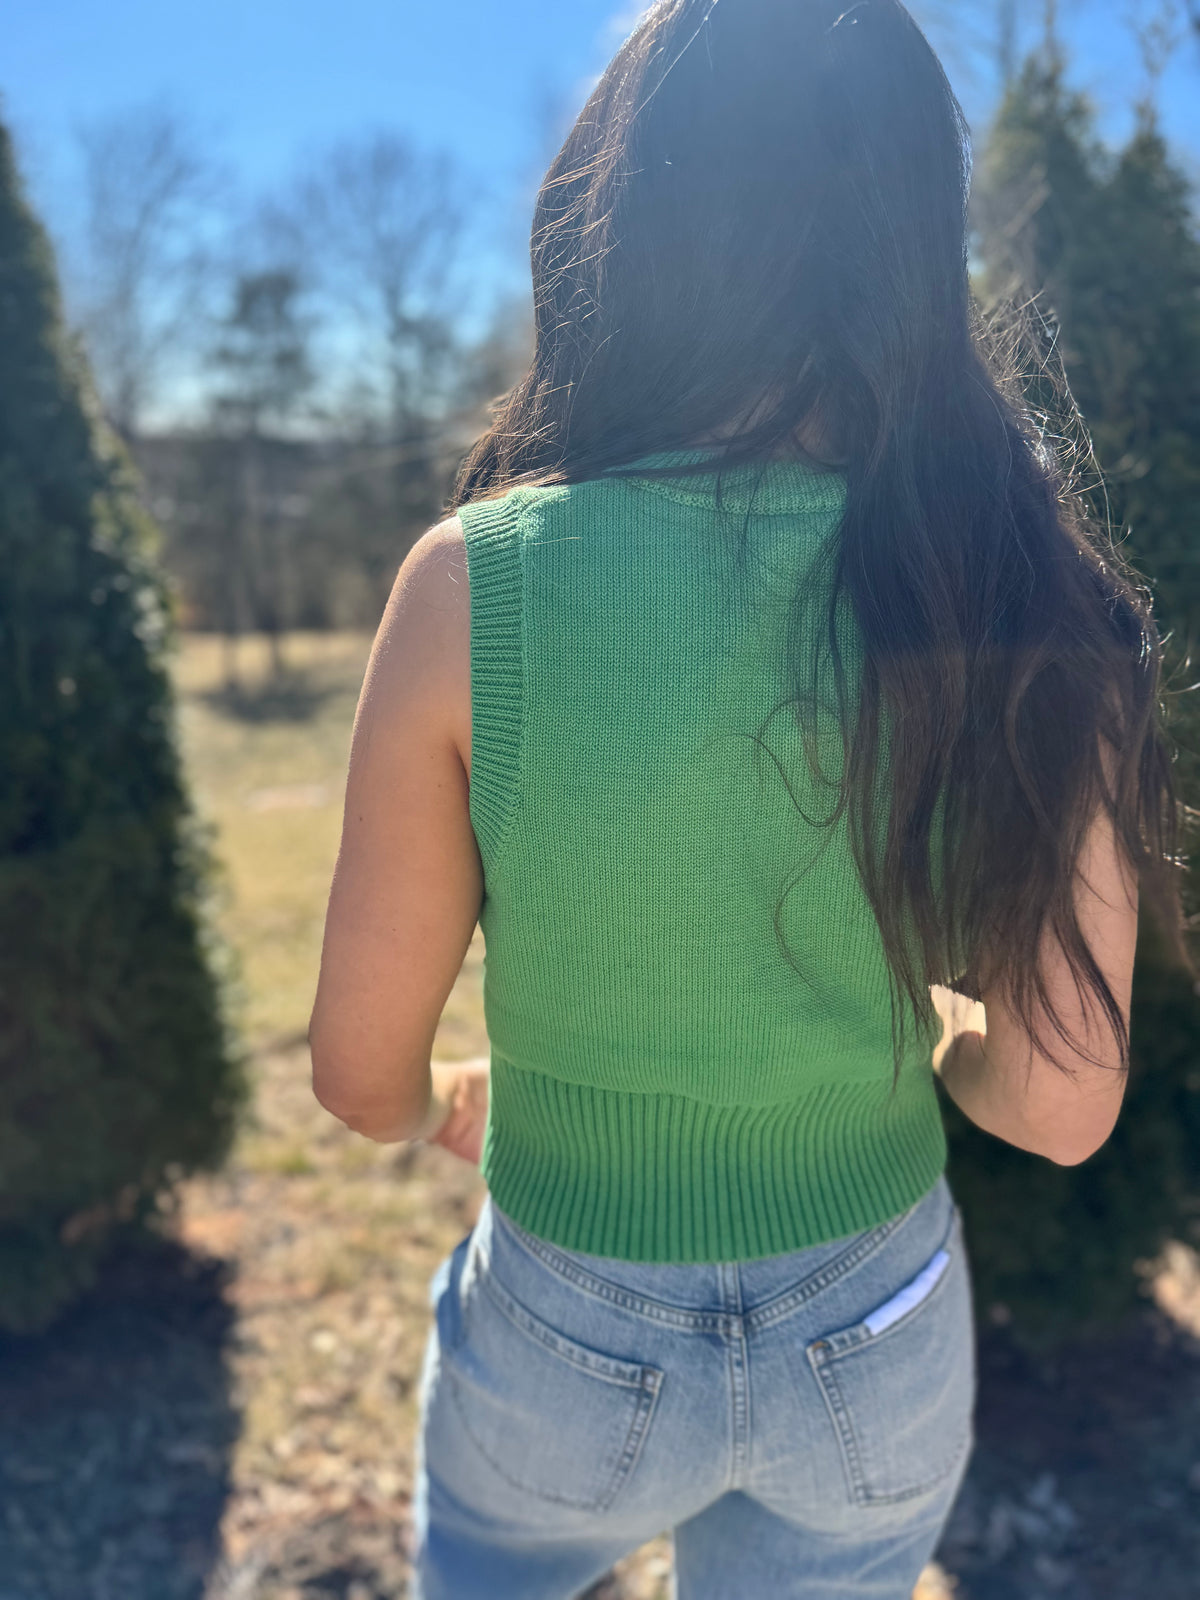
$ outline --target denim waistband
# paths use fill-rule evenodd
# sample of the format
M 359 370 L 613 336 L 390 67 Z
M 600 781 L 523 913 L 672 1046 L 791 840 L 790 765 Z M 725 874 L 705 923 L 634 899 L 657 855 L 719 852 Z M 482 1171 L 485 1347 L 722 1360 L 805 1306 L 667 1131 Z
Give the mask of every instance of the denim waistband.
M 944 1172 L 926 1194 L 904 1211 L 860 1233 L 779 1255 L 736 1262 L 682 1264 L 628 1261 L 569 1250 L 530 1233 L 486 1196 L 478 1227 L 493 1233 L 500 1249 L 517 1251 L 583 1292 L 641 1317 L 680 1328 L 721 1331 L 732 1312 L 748 1327 L 769 1327 L 875 1256 L 895 1235 L 915 1227 L 927 1233 L 930 1254 L 944 1243 L 960 1221 Z

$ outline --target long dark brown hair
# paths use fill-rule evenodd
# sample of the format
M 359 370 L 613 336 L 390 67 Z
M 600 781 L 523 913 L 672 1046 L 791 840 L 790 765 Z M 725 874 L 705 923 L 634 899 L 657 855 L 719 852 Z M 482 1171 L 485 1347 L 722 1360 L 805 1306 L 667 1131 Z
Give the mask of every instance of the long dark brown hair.
M 896 1073 L 904 1039 L 902 995 L 930 1026 L 932 981 L 976 997 L 1002 977 L 1010 1006 L 1049 1057 L 1070 1073 L 1039 1033 L 1036 1010 L 1074 1047 L 1046 992 L 1036 956 L 1047 929 L 1059 938 L 1081 991 L 1098 999 L 1128 1069 L 1128 1040 L 1119 1005 L 1081 934 L 1074 903 L 1074 872 L 1089 825 L 1103 805 L 1186 966 L 1177 849 L 1182 822 L 1162 713 L 1162 648 L 1145 588 L 1086 510 L 971 299 L 967 269 L 969 141 L 963 113 L 929 44 L 898 0 L 658 0 L 617 51 L 548 170 L 537 200 L 531 243 L 536 344 L 529 372 L 493 406 L 494 421 L 462 462 L 448 510 L 524 483 L 572 483 L 612 473 L 649 454 L 718 441 L 715 454 L 674 473 L 753 463 L 831 443 L 847 482 L 822 634 L 834 667 L 844 758 L 838 797 L 891 972 Z M 798 587 L 788 651 L 797 715 L 814 693 L 817 654 Z M 839 637 L 840 597 L 847 597 L 861 661 L 857 695 L 848 696 Z

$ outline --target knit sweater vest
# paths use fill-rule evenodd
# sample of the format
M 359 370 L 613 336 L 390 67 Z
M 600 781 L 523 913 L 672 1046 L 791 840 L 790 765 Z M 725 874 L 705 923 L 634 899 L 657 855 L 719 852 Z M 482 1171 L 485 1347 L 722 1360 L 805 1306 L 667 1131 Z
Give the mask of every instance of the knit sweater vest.
M 789 460 L 724 469 L 718 508 L 715 471 L 686 478 L 600 478 L 565 486 L 522 487 L 460 508 L 469 569 L 472 735 L 469 807 L 483 865 L 484 1008 L 491 1049 L 491 1086 L 481 1168 L 496 1204 L 530 1232 L 565 1248 L 629 1260 L 687 1263 L 742 1260 L 800 1249 L 869 1228 L 915 1204 L 943 1171 L 947 1151 L 930 1062 L 934 1040 L 908 1011 L 907 1049 L 894 1093 L 889 992 L 882 942 L 853 861 L 844 817 L 827 825 L 837 791 L 816 781 L 789 699 L 786 622 L 796 586 L 820 601 L 820 548 L 836 536 L 846 489 L 841 475 Z M 813 720 L 822 771 L 838 776 L 842 751 L 833 718 Z M 706 461 L 705 451 L 668 451 L 638 458 L 631 467 Z

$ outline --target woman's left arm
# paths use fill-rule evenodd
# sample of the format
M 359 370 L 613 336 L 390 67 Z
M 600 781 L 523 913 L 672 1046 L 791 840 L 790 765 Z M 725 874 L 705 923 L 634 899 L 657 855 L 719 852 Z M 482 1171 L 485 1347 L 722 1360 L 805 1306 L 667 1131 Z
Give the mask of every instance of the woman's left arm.
M 373 646 L 355 720 L 341 840 L 327 913 L 318 987 L 310 1025 L 314 1093 L 323 1106 L 354 1130 L 382 1143 L 433 1135 L 450 1110 L 449 1094 L 434 1095 L 430 1056 L 438 1022 L 476 927 L 483 891 L 482 868 L 468 810 L 470 747 L 470 607 L 465 544 L 459 520 L 451 517 L 417 540 L 401 567 Z

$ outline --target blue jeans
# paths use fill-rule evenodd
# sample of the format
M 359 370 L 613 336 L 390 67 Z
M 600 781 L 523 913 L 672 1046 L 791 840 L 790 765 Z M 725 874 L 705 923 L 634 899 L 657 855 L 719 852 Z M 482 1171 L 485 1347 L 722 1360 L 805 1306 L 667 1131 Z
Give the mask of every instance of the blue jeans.
M 944 1175 L 912 1208 L 866 1231 L 796 1252 L 731 1264 L 637 1264 L 565 1250 L 527 1233 L 486 1198 L 475 1227 L 440 1265 L 429 1286 L 435 1313 L 421 1376 L 411 1600 L 570 1600 L 647 1539 L 674 1531 L 676 1600 L 907 1600 L 946 1523 L 974 1440 L 975 1332 L 961 1218 Z

